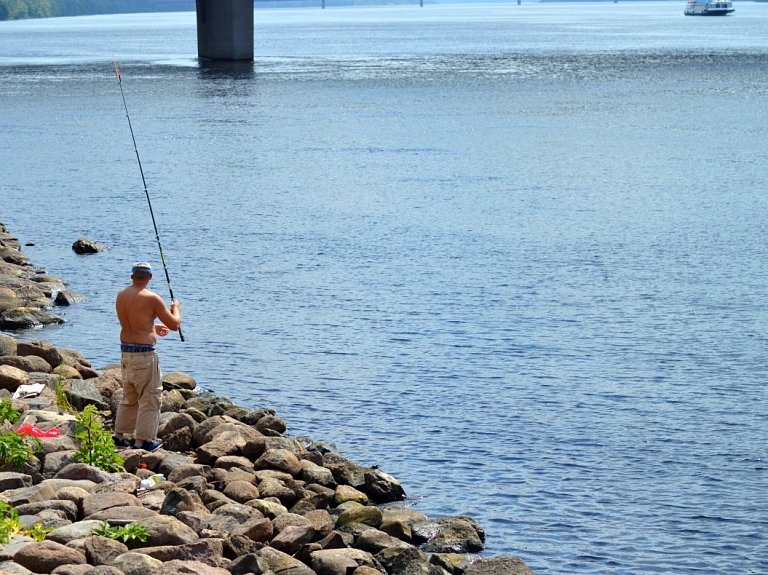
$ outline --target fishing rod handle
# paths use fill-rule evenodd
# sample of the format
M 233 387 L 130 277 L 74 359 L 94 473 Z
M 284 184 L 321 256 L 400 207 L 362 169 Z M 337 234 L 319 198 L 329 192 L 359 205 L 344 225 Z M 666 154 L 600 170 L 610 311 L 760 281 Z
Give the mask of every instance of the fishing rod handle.
M 184 342 L 185 340 L 181 327 L 181 320 L 179 315 L 179 325 L 178 330 L 177 330 L 181 341 Z M 176 299 L 174 298 L 173 294 L 172 289 L 170 286 L 170 281 L 169 284 L 169 289 L 171 300 L 171 306 L 172 308 L 174 302 L 178 303 Z M 166 273 L 167 275 L 167 271 L 166 269 Z

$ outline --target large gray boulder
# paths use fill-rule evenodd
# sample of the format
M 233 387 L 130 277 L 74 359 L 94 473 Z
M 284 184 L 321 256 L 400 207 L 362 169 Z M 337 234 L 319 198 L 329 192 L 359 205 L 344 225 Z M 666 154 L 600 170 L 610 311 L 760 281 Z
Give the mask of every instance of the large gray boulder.
M 93 405 L 100 411 L 109 411 L 110 405 L 104 401 L 100 393 L 96 387 L 92 382 L 78 379 L 73 379 L 68 387 L 65 391 L 66 396 L 71 405 L 78 411 L 82 411 L 89 405 Z

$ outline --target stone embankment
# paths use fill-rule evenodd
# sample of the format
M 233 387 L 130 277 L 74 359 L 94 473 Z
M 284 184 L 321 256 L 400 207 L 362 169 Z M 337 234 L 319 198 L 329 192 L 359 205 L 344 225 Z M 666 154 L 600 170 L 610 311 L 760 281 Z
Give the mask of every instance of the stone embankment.
M 14 507 L 22 524 L 50 529 L 42 542 L 18 533 L 0 548 L 0 575 L 30 573 L 109 575 L 221 574 L 290 575 L 510 575 L 532 573 L 521 559 L 510 557 L 480 558 L 485 538 L 484 529 L 468 516 L 429 518 L 411 507 L 399 482 L 381 470 L 362 466 L 340 455 L 321 442 L 288 437 L 285 422 L 269 409 L 245 409 L 222 397 L 197 392 L 195 380 L 181 372 L 165 374 L 159 433 L 164 445 L 154 453 L 131 448 L 117 452 L 124 460 L 123 471 L 110 473 L 76 461 L 75 415 L 61 408 L 61 390 L 74 411 L 94 404 L 110 422 L 122 396 L 119 365 L 94 369 L 88 360 L 75 350 L 60 349 L 45 341 L 21 342 L 7 334 L 0 334 L 0 399 L 8 397 L 21 416 L 15 426 L 5 422 L 5 433 L 30 423 L 41 430 L 60 429 L 58 437 L 43 437 L 34 458 L 18 467 L 9 462 L 0 467 L 0 499 Z M 115 540 L 91 532 L 105 522 L 113 526 L 140 524 L 148 534 L 147 540 Z M 38 396 L 11 398 L 20 387 L 44 383 Z
M 44 270 L 35 268 L 27 256 L 21 252 L 19 240 L 8 233 L 5 226 L 0 222 L 0 330 L 16 330 L 37 327 L 64 322 L 63 318 L 49 311 L 56 306 L 68 306 L 82 299 L 81 295 L 66 289 L 65 284 L 61 279 L 45 274 Z

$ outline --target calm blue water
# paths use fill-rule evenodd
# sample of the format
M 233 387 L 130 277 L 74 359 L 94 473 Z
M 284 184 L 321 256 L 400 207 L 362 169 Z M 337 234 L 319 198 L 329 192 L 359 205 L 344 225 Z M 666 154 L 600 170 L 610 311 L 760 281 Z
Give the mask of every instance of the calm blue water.
M 29 246 L 24 253 L 90 299 L 66 311 L 67 325 L 26 335 L 82 350 L 97 366 L 117 361 L 118 326 L 112 304 L 135 258 L 160 259 L 111 58 L 120 61 L 126 97 L 174 288 L 183 305 L 185 344 L 172 335 L 161 343 L 164 371 L 185 370 L 205 386 L 250 407 L 273 406 L 295 434 L 335 442 L 340 452 L 364 464 L 376 463 L 400 480 L 418 509 L 432 516 L 467 513 L 489 531 L 487 555 L 520 555 L 536 573 L 768 573 L 767 357 L 768 241 L 768 4 L 739 2 L 732 18 L 684 18 L 682 2 L 594 4 L 513 4 L 257 10 L 254 66 L 198 65 L 193 14 L 108 16 L 0 23 L 0 219 Z M 112 247 L 97 256 L 76 257 L 69 248 L 80 235 Z M 157 274 L 154 289 L 168 296 L 162 274 Z

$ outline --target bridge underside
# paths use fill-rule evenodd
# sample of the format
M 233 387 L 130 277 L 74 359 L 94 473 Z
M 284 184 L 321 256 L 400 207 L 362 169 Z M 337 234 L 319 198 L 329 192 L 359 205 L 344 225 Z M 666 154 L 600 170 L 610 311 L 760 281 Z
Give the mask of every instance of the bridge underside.
M 199 58 L 210 60 L 223 60 L 227 61 L 246 60 L 254 60 L 254 13 L 253 0 L 196 0 L 198 51 Z

